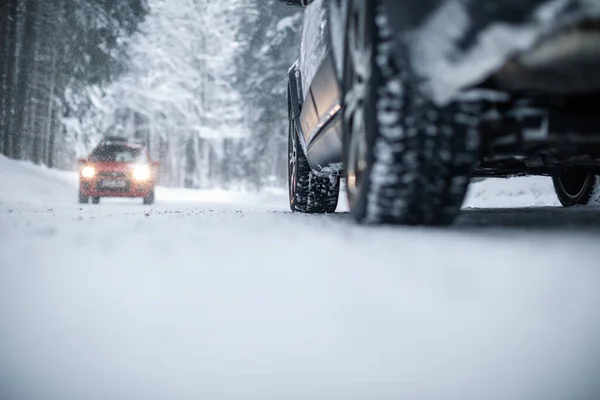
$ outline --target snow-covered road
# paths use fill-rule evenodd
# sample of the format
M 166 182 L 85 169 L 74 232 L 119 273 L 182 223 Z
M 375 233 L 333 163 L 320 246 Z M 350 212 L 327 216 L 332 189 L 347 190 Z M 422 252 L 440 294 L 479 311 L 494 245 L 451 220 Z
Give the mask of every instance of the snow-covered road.
M 493 209 L 468 208 L 454 228 L 438 230 L 356 226 L 345 212 L 330 216 L 308 216 L 288 213 L 284 194 L 275 192 L 259 195 L 160 189 L 157 206 L 147 207 L 132 201 L 109 201 L 96 206 L 74 204 L 76 176 L 0 159 L 0 400 L 291 399 L 600 399 L 600 246 L 600 208 L 559 209 L 546 179 L 482 182 L 473 186 L 467 206 Z M 547 207 L 508 209 L 502 207 L 545 205 Z

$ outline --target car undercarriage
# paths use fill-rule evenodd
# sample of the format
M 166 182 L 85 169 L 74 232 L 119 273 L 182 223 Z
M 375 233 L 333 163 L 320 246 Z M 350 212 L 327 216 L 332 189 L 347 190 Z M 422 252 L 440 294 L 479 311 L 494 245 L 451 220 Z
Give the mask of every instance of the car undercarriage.
M 597 72 L 600 68 L 600 20 L 587 20 L 572 26 L 564 27 L 549 35 L 530 50 L 512 58 L 491 77 L 477 88 L 482 91 L 488 90 L 486 101 L 484 99 L 481 127 L 482 148 L 481 161 L 475 172 L 476 176 L 506 176 L 526 174 L 553 175 L 566 168 L 580 167 L 594 168 L 600 165 L 600 115 L 598 108 L 600 101 L 600 76 Z
M 529 174 L 550 175 L 561 169 L 571 167 L 600 167 L 600 113 L 598 113 L 599 95 L 561 95 L 513 96 L 505 102 L 487 102 L 480 126 L 481 140 L 481 161 L 475 172 L 476 176 L 493 176 L 500 177 Z

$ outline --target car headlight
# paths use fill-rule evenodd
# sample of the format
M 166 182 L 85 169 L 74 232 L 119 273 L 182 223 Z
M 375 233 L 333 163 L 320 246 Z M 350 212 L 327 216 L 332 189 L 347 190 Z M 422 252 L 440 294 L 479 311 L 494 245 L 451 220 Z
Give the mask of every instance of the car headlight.
M 135 180 L 142 181 L 149 180 L 151 176 L 151 172 L 149 166 L 138 166 L 134 167 L 133 172 L 133 176 Z
M 91 178 L 95 176 L 95 168 L 91 166 L 87 166 L 81 169 L 81 176 L 85 178 Z

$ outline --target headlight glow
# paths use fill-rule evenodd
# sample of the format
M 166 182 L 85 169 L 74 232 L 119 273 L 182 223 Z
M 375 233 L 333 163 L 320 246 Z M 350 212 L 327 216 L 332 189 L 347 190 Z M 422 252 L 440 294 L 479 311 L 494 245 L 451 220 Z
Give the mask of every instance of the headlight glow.
M 133 174 L 134 179 L 141 181 L 149 180 L 151 176 L 151 172 L 149 167 L 144 165 L 145 166 L 138 166 L 134 167 Z
M 87 166 L 81 169 L 81 176 L 85 178 L 91 178 L 95 176 L 95 168 L 91 166 Z

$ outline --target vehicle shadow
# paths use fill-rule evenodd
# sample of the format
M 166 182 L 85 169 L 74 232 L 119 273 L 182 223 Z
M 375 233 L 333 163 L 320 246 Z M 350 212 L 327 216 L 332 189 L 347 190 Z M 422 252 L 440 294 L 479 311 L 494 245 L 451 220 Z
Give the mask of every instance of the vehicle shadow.
M 447 229 L 451 230 L 464 231 L 495 229 L 538 230 L 559 230 L 592 231 L 600 233 L 600 207 L 576 207 L 572 208 L 550 207 L 532 207 L 528 208 L 477 208 L 463 209 L 454 224 Z M 336 217 L 353 223 L 351 215 L 347 212 L 337 212 Z
M 572 208 L 550 207 L 532 207 L 526 208 L 478 209 L 464 209 L 453 226 L 459 229 L 472 229 L 496 227 L 501 228 L 559 230 L 570 229 L 579 230 L 583 229 L 600 231 L 600 207 L 578 207 Z

